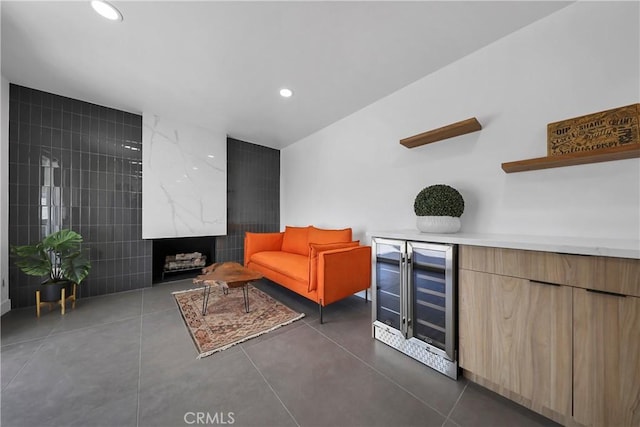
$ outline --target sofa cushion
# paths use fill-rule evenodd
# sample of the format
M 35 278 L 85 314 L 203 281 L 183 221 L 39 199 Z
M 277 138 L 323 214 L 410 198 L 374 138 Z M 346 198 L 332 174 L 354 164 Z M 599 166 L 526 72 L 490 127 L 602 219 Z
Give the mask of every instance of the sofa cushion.
M 309 257 L 301 255 L 282 251 L 265 251 L 253 254 L 250 259 L 254 263 L 259 264 L 270 269 L 304 283 L 308 283 L 309 277 Z
M 244 247 L 244 264 L 247 265 L 250 259 L 250 256 L 255 253 L 265 251 L 277 251 L 281 250 L 284 233 L 281 232 L 277 233 L 261 233 L 245 232 Z
M 326 244 L 340 242 L 352 242 L 352 229 L 350 228 L 333 230 L 329 229 L 321 229 L 310 225 L 308 233 L 308 242 L 316 244 Z
M 294 227 L 286 226 L 285 229 L 282 245 L 282 251 L 302 255 L 306 257 L 309 253 L 308 238 L 310 227 Z
M 309 285 L 308 290 L 311 291 L 317 289 L 317 272 L 318 256 L 321 252 L 330 250 L 354 247 L 359 246 L 359 241 L 355 241 L 351 242 L 343 242 L 320 244 L 310 243 L 309 270 Z

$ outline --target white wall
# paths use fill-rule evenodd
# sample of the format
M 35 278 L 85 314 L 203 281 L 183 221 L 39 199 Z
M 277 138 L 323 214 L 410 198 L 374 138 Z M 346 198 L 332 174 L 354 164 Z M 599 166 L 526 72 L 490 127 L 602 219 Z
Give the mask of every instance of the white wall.
M 638 2 L 610 3 L 579 2 L 561 10 L 446 67 L 322 130 L 282 150 L 281 225 L 352 226 L 357 239 L 363 239 L 365 231 L 415 228 L 414 198 L 421 189 L 431 184 L 444 183 L 454 186 L 463 194 L 466 204 L 461 231 L 470 232 L 624 238 L 640 239 L 640 160 L 636 159 L 510 174 L 501 171 L 501 163 L 546 155 L 546 124 L 551 122 L 639 102 L 640 94 L 639 54 L 640 50 L 639 6 Z M 399 145 L 400 139 L 474 116 L 484 125 L 482 131 L 411 149 Z
M 226 235 L 227 229 L 227 154 L 227 141 L 225 132 L 211 130 L 147 113 L 143 113 L 143 164 L 142 235 L 143 239 L 158 238 Z
M 0 315 L 4 314 L 10 310 L 11 306 L 9 298 L 9 281 L 8 220 L 8 190 L 9 148 L 8 136 L 9 114 L 9 82 L 2 76 L 0 82 L 0 190 L 0 302 Z

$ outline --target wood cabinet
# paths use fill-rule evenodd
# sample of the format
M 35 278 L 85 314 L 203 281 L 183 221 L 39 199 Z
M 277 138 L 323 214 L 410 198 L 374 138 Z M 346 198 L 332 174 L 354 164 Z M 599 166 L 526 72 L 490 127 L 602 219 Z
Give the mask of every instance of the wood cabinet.
M 593 289 L 640 297 L 640 260 L 632 259 L 577 255 L 535 251 L 473 246 L 461 246 L 458 266 L 462 269 L 486 272 L 581 288 Z
M 461 246 L 459 253 L 459 361 L 466 377 L 564 425 L 607 426 L 640 426 L 640 297 L 640 260 L 572 255 L 509 249 Z
M 619 296 L 590 292 L 583 289 L 573 289 L 573 296 L 573 418 L 579 423 L 586 426 L 640 426 L 640 298 Z
M 460 365 L 475 376 L 470 378 L 560 423 L 570 411 L 572 379 L 571 370 L 571 287 L 553 286 L 518 278 L 480 272 L 461 270 L 459 278 L 459 331 Z

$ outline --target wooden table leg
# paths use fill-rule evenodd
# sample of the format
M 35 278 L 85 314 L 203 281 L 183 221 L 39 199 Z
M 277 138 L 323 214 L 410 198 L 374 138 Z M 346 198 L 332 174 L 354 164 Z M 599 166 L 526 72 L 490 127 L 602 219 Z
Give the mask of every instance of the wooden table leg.
M 73 285 L 72 303 L 72 309 L 75 309 L 75 305 L 77 297 L 77 285 L 75 282 Z
M 61 306 L 61 314 L 63 315 L 65 314 L 66 296 L 65 288 L 62 288 L 61 293 L 61 298 L 60 302 Z
M 40 290 L 36 290 L 36 312 L 38 319 L 40 316 L 40 310 L 41 306 L 40 297 Z

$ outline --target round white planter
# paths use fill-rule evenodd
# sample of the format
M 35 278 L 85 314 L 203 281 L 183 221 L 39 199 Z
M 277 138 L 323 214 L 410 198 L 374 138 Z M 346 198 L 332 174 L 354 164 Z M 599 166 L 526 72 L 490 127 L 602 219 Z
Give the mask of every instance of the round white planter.
M 461 227 L 460 217 L 442 216 L 417 216 L 417 220 L 416 222 L 418 230 L 425 233 L 455 233 L 459 231 Z

